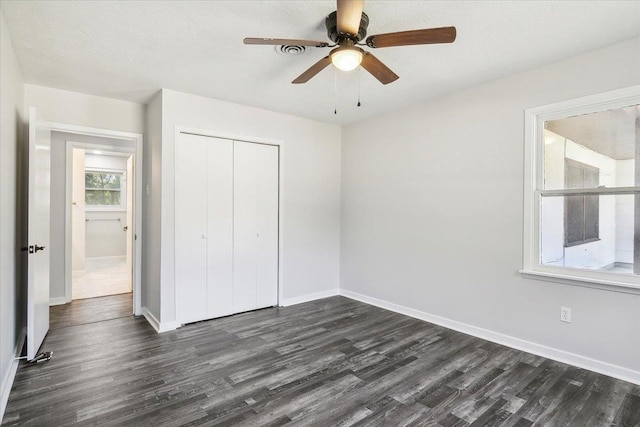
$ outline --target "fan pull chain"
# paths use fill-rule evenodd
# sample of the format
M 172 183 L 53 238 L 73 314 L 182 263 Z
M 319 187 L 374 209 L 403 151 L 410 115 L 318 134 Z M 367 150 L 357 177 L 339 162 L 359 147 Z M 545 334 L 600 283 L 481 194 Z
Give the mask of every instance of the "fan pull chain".
M 334 66 L 334 115 L 337 115 L 337 71 Z
M 358 98 L 357 107 L 360 107 L 361 105 L 361 67 L 359 67 L 358 70 Z

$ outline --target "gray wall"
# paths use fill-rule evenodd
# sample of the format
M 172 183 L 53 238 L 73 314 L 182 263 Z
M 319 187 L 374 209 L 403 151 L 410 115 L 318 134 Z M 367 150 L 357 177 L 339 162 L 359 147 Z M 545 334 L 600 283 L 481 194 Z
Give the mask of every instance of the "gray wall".
M 491 82 L 410 107 L 394 113 L 345 126 L 342 135 L 341 288 L 441 317 L 632 370 L 640 373 L 640 296 L 525 279 L 517 271 L 522 268 L 523 248 L 523 181 L 524 109 L 633 85 L 640 84 L 640 39 L 635 39 L 577 57 Z M 560 305 L 573 308 L 573 323 L 558 322 Z
M 146 308 L 156 319 L 160 321 L 160 259 L 161 237 L 160 233 L 161 189 L 162 182 L 161 171 L 162 116 L 162 95 L 159 91 L 147 105 L 146 126 L 144 141 L 143 172 L 142 249 L 142 307 Z
M 25 286 L 20 273 L 20 266 L 25 257 L 18 250 L 22 242 L 22 233 L 18 232 L 21 225 L 18 221 L 23 192 L 19 188 L 22 183 L 19 178 L 25 169 L 18 163 L 24 159 L 24 129 L 23 80 L 3 16 L 0 11 L 0 91 L 1 95 L 0 100 L 0 420 L 4 411 L 11 385 L 10 377 L 17 364 L 14 360 L 17 344 L 21 341 L 25 320 L 24 300 L 25 296 Z

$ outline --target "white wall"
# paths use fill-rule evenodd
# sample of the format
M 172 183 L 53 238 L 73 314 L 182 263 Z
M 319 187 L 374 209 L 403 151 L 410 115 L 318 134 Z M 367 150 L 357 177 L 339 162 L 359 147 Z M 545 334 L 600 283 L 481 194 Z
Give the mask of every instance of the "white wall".
M 250 139 L 253 137 L 283 141 L 282 155 L 283 203 L 284 239 L 282 243 L 284 251 L 283 261 L 284 300 L 326 292 L 337 292 L 339 284 L 340 210 L 340 127 L 314 121 L 169 90 L 162 90 L 162 122 L 161 255 L 161 319 L 162 323 L 175 321 L 174 254 L 174 162 L 175 126 L 187 126 Z
M 474 87 L 398 111 L 343 127 L 342 135 L 341 288 L 445 318 L 628 369 L 640 380 L 640 296 L 525 279 L 518 273 L 523 260 L 523 183 L 524 109 L 633 85 L 640 84 L 640 37 L 577 57 Z M 559 306 L 573 308 L 573 323 L 559 323 Z
M 116 170 L 126 172 L 128 155 L 94 154 L 88 151 L 85 158 L 85 168 Z
M 62 90 L 29 84 L 25 84 L 25 107 L 35 106 L 43 120 L 61 123 L 128 132 L 144 133 L 145 106 L 141 104 Z
M 92 211 L 86 211 L 86 220 L 85 224 L 86 236 L 86 258 L 105 257 L 126 257 L 126 231 L 123 229 L 126 224 L 126 211 Z
M 20 275 L 19 262 L 24 258 L 18 250 L 22 242 L 19 230 L 18 213 L 21 205 L 23 192 L 17 190 L 21 183 L 19 179 L 23 171 L 19 164 L 24 152 L 24 126 L 25 122 L 23 98 L 23 80 L 4 18 L 0 11 L 0 190 L 0 420 L 2 419 L 17 364 L 14 359 L 19 341 L 25 325 L 25 311 L 23 307 L 25 299 L 25 287 Z

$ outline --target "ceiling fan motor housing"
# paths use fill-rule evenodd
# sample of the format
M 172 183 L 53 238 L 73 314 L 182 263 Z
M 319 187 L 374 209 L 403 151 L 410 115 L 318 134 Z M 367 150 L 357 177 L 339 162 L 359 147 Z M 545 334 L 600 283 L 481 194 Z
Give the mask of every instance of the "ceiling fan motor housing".
M 335 43 L 340 44 L 340 42 L 346 39 L 351 40 L 355 43 L 359 42 L 366 37 L 369 20 L 368 16 L 363 11 L 358 31 L 358 34 L 347 34 L 338 32 L 337 25 L 337 11 L 334 11 L 326 17 L 325 22 L 328 38 Z

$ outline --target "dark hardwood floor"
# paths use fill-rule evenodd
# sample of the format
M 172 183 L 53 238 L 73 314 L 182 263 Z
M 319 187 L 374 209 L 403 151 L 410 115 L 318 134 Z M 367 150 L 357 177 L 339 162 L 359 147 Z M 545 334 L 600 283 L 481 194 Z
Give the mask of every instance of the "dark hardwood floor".
M 43 347 L 54 352 L 54 359 L 38 366 L 20 365 L 2 425 L 170 426 L 223 425 L 282 425 L 497 426 L 564 425 L 575 426 L 640 426 L 640 386 L 529 354 L 341 297 L 335 297 L 290 307 L 268 309 L 195 324 L 159 335 L 143 319 L 130 316 L 101 322 L 51 329 Z
M 50 329 L 56 329 L 64 327 L 108 320 L 123 317 L 131 316 L 133 312 L 133 304 L 132 293 L 125 293 L 116 295 L 84 299 L 74 300 L 67 304 L 52 306 L 50 308 Z

